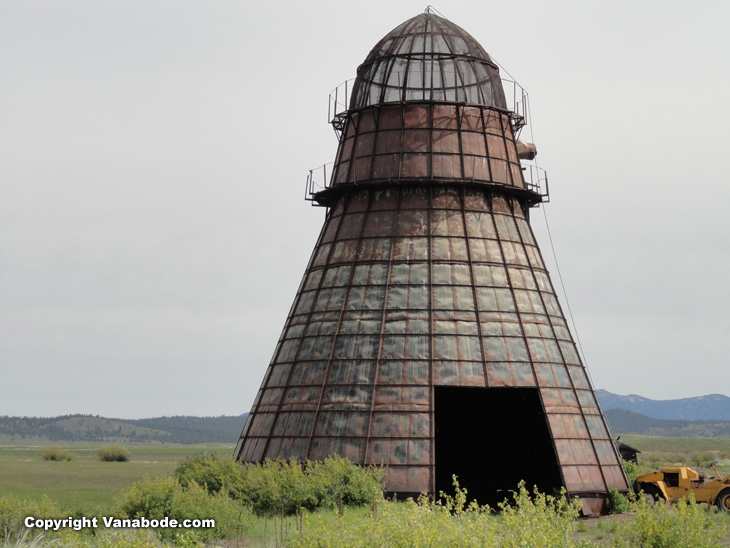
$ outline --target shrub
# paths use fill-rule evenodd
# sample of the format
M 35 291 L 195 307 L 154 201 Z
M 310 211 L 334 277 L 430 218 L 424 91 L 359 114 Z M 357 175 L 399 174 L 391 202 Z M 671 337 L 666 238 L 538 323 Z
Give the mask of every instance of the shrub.
M 304 467 L 297 461 L 268 460 L 261 463 L 246 463 L 242 464 L 244 482 L 241 486 L 240 500 L 251 507 L 257 515 L 267 515 L 283 513 L 287 515 L 293 514 L 301 508 L 312 510 L 319 507 L 320 499 L 316 488 L 308 479 L 305 474 Z
M 53 445 L 49 446 L 45 446 L 40 448 L 39 452 L 43 460 L 50 461 L 69 461 L 73 459 L 73 455 L 70 451 L 62 449 L 57 445 Z
M 622 459 L 621 462 L 624 470 L 628 478 L 630 486 L 634 486 L 636 482 L 636 478 L 643 472 L 640 472 L 638 464 L 628 461 Z
M 455 480 L 456 493 L 454 497 L 444 496 L 437 502 L 430 501 L 425 495 L 414 501 L 410 499 L 404 503 L 384 501 L 378 504 L 377 515 L 364 516 L 360 514 L 346 513 L 335 522 L 325 513 L 304 515 L 304 526 L 285 540 L 289 548 L 371 548 L 392 547 L 427 548 L 438 546 L 481 548 L 573 548 L 582 545 L 572 537 L 574 521 L 579 513 L 580 503 L 567 500 L 564 493 L 557 497 L 541 494 L 536 491 L 531 494 L 522 484 L 509 502 L 500 505 L 501 513 L 497 518 L 488 507 L 481 507 L 475 503 L 466 504 L 467 493 Z
M 661 499 L 651 504 L 640 496 L 635 503 L 636 514 L 633 520 L 624 524 L 617 529 L 617 533 L 613 540 L 613 547 L 618 548 L 642 548 L 647 547 L 670 548 L 719 548 L 724 546 L 722 539 L 725 535 L 723 526 L 713 529 L 709 513 L 694 501 L 691 494 L 689 500 L 683 498 L 674 505 L 670 505 Z
M 330 508 L 341 505 L 350 506 L 359 506 L 371 504 L 374 498 L 379 499 L 383 497 L 383 489 L 384 469 L 375 467 L 363 467 L 355 465 L 345 458 L 329 457 L 322 461 L 306 462 L 305 473 L 309 477 L 315 497 L 318 501 L 318 507 Z
M 525 487 L 524 482 L 521 482 L 517 491 L 513 493 L 513 501 L 506 501 L 499 505 L 502 512 L 502 518 L 500 524 L 500 548 L 539 548 L 548 547 L 561 548 L 577 545 L 572 536 L 574 522 L 580 514 L 581 504 L 578 499 L 570 500 L 566 497 L 566 491 L 562 489 L 559 496 L 541 494 L 536 487 L 531 495 Z
M 631 508 L 631 503 L 629 499 L 625 496 L 620 493 L 616 488 L 610 488 L 609 493 L 610 514 L 623 514 Z
M 195 483 L 206 488 L 210 493 L 226 492 L 231 498 L 240 499 L 245 484 L 244 467 L 232 458 L 221 458 L 214 455 L 200 455 L 193 457 L 189 457 L 177 467 L 174 474 L 180 484 L 184 486 Z
M 182 489 L 174 477 L 167 477 L 153 479 L 146 478 L 142 481 L 134 483 L 130 489 L 124 494 L 120 507 L 121 515 L 132 518 L 142 516 L 151 519 L 169 515 L 172 510 L 173 499 Z
M 689 461 L 692 466 L 700 468 L 707 468 L 711 466 L 718 458 L 718 452 L 710 451 L 693 451 Z
M 119 513 L 122 519 L 144 517 L 150 520 L 167 517 L 181 521 L 187 519 L 215 519 L 215 527 L 203 529 L 180 529 L 161 528 L 156 531 L 160 538 L 180 543 L 189 542 L 204 542 L 214 539 L 238 537 L 245 523 L 249 521 L 249 511 L 222 492 L 211 494 L 196 483 L 192 482 L 185 487 L 179 484 L 175 477 L 169 476 L 135 483 L 125 494 L 119 508 Z
M 258 515 L 285 514 L 290 515 L 302 509 L 332 508 L 336 506 L 354 506 L 370 504 L 374 498 L 383 498 L 383 470 L 375 467 L 360 467 L 343 458 L 330 457 L 321 462 L 311 462 L 301 463 L 297 461 L 267 460 L 262 463 L 239 463 L 230 458 L 220 458 L 213 456 L 199 456 L 186 461 L 176 469 L 175 475 L 183 486 L 195 483 L 204 487 L 210 493 L 224 492 L 230 497 L 251 507 Z
M 125 448 L 115 444 L 113 445 L 102 447 L 96 452 L 99 460 L 107 462 L 127 462 L 130 458 L 130 452 Z
M 24 523 L 27 516 L 41 517 L 45 519 L 61 519 L 69 517 L 69 513 L 60 508 L 56 503 L 44 496 L 39 502 L 10 496 L 0 498 L 0 542 L 4 539 L 26 537 L 30 535 L 35 537 L 37 532 L 43 534 L 42 530 L 35 529 L 29 532 Z

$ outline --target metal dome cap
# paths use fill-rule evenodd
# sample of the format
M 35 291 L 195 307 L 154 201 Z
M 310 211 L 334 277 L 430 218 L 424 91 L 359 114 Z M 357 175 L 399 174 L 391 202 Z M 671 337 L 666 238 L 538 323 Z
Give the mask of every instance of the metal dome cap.
M 436 15 L 429 9 L 399 25 L 378 42 L 358 69 L 350 103 L 350 110 L 378 104 L 411 101 L 441 101 L 455 103 L 465 103 L 507 109 L 506 102 L 497 66 L 478 42 L 468 33 L 456 24 Z

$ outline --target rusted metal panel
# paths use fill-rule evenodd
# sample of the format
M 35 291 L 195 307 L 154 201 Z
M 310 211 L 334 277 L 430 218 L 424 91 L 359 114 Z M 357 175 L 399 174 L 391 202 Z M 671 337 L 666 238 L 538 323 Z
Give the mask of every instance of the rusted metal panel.
M 344 134 L 339 147 L 331 181 L 326 181 L 323 185 L 360 184 L 411 179 L 460 182 L 477 182 L 525 188 L 521 165 L 516 152 L 516 143 L 509 115 L 484 106 L 444 105 L 429 103 L 370 107 L 344 120 Z M 533 201 L 541 200 L 541 194 L 536 191 Z

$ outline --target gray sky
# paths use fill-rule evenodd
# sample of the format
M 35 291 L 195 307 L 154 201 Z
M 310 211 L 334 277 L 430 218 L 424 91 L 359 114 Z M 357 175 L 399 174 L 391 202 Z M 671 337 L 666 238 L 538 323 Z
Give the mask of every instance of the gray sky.
M 239 414 L 249 409 L 267 366 L 325 215 L 303 200 L 307 171 L 333 160 L 338 142 L 327 120 L 328 93 L 350 77 L 377 41 L 398 24 L 424 10 L 425 4 L 408 0 L 273 2 L 151 0 L 0 1 L 0 414 L 46 416 L 78 412 L 118 417 Z M 729 395 L 730 271 L 728 202 L 730 165 L 725 157 L 730 141 L 729 4 L 716 1 L 527 2 L 447 2 L 435 8 L 473 35 L 530 94 L 533 136 L 539 151 L 538 162 L 550 175 L 551 202 L 545 208 L 579 336 L 595 386 L 623 394 L 633 392 L 659 400 L 719 392 Z M 531 222 L 558 285 L 542 209 L 535 209 Z

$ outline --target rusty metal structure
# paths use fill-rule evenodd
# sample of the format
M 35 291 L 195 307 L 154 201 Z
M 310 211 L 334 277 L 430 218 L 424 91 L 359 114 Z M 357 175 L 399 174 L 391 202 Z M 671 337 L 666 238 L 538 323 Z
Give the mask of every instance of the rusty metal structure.
M 547 184 L 524 159 L 534 157 L 534 148 L 517 137 L 525 121 L 524 94 L 514 83 L 503 84 L 497 64 L 466 31 L 429 10 L 396 27 L 377 43 L 358 70 L 355 81 L 333 92 L 331 119 L 340 141 L 335 160 L 321 180 L 310 174 L 309 198 L 328 209 L 325 222 L 279 341 L 236 448 L 235 457 L 243 462 L 272 458 L 320 459 L 336 453 L 360 464 L 387 464 L 387 489 L 402 496 L 450 490 L 454 473 L 480 502 L 496 504 L 522 479 L 546 492 L 561 487 L 582 500 L 586 515 L 604 512 L 609 488 L 629 489 L 604 417 L 572 338 L 529 223 L 530 209 L 547 199 Z

